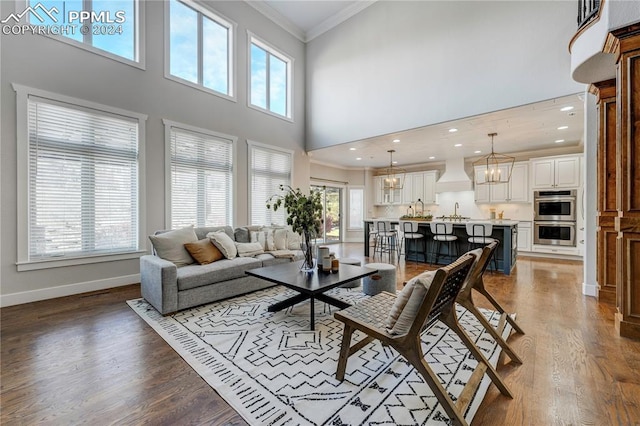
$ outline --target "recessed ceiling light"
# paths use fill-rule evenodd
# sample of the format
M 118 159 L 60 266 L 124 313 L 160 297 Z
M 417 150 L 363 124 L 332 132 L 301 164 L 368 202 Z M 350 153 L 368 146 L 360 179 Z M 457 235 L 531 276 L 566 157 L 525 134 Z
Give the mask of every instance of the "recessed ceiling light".
M 554 143 L 562 143 L 566 141 L 563 139 L 559 139 L 554 141 L 556 142 Z
M 359 161 L 363 159 L 361 157 L 357 157 L 356 160 Z
M 556 129 L 560 130 L 563 130 L 568 129 L 568 126 L 561 126 Z
M 569 111 L 575 108 L 572 106 L 566 106 L 560 109 L 560 111 L 564 112 Z
M 456 144 L 455 143 L 454 147 L 460 147 L 463 145 L 460 143 Z
M 482 152 L 481 150 L 478 150 L 474 151 L 474 153 L 478 154 Z
M 394 138 L 393 143 L 398 143 L 401 141 L 399 139 L 395 139 Z
M 351 151 L 355 151 L 357 149 L 353 147 L 348 149 Z
M 429 156 L 431 157 L 427 157 L 430 159 L 435 159 L 435 156 Z
M 397 161 L 393 161 L 392 164 L 397 164 L 398 162 Z
M 450 128 L 448 131 L 451 133 L 457 132 L 459 130 L 456 128 Z

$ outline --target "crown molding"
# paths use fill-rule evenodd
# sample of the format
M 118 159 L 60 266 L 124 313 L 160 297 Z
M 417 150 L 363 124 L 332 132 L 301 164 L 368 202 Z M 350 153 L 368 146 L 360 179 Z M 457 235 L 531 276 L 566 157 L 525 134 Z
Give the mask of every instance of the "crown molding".
M 360 0 L 336 13 L 305 33 L 302 29 L 269 5 L 263 0 L 245 0 L 246 3 L 302 42 L 306 43 L 326 32 L 360 12 L 375 3 L 378 0 Z
M 310 41 L 330 30 L 375 3 L 378 0 L 361 0 L 345 8 L 338 12 L 308 31 L 306 34 L 306 42 Z
M 246 3 L 269 19 L 302 42 L 306 42 L 306 35 L 304 31 L 262 0 L 245 0 Z
M 310 159 L 309 162 L 315 164 L 332 168 L 350 171 L 358 171 L 367 170 L 367 167 L 349 166 L 345 166 L 333 164 L 326 162 Z

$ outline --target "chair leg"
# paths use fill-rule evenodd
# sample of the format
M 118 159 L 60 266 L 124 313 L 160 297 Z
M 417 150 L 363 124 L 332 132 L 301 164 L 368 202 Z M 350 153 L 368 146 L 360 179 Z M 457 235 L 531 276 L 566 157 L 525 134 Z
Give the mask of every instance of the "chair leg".
M 350 356 L 350 348 L 351 338 L 354 331 L 354 328 L 346 324 L 345 323 L 343 334 L 343 336 L 336 374 L 336 379 L 339 381 L 343 381 L 344 379 L 348 357 Z
M 438 378 L 431 369 L 424 359 L 420 346 L 420 342 L 418 339 L 417 347 L 402 351 L 401 355 L 418 371 L 435 395 L 438 401 L 446 413 L 453 422 L 454 425 L 469 425 L 459 411 Z
M 492 325 L 488 321 L 485 317 L 475 306 L 472 301 L 468 300 L 459 300 L 458 303 L 465 308 L 475 316 L 487 331 L 501 347 L 513 362 L 520 364 L 522 364 L 521 358 L 515 353 L 504 339 Z
M 525 333 L 519 325 L 515 321 L 505 310 L 497 301 L 483 286 L 482 288 L 477 290 L 479 292 L 494 306 L 499 313 L 506 315 L 506 319 L 508 323 L 512 326 L 517 333 L 525 335 Z
M 495 369 L 476 346 L 459 324 L 455 315 L 455 309 L 453 306 L 447 315 L 440 315 L 440 319 L 451 329 L 456 333 L 478 362 L 481 362 L 486 365 L 487 369 L 486 371 L 493 382 L 503 395 L 513 398 L 513 395 L 506 385 L 502 380 Z

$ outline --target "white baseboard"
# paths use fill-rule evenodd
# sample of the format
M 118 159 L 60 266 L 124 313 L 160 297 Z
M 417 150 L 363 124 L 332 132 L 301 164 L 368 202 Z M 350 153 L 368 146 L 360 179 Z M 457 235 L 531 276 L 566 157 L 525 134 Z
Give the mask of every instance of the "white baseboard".
M 598 285 L 596 284 L 591 284 L 583 283 L 582 286 L 582 293 L 587 296 L 597 297 L 598 295 Z
M 50 299 L 78 294 L 93 291 L 133 284 L 140 282 L 140 274 L 129 275 L 105 279 L 83 282 L 22 292 L 0 295 L 0 307 L 10 306 Z

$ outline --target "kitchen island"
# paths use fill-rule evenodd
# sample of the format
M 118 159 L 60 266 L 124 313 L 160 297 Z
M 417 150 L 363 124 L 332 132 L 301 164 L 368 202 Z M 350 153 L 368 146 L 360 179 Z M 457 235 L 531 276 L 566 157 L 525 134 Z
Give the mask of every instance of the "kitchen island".
M 493 225 L 493 231 L 491 237 L 499 241 L 499 245 L 494 255 L 497 259 L 498 267 L 505 275 L 509 275 L 516 264 L 517 248 L 517 244 L 518 222 L 509 220 L 472 220 L 469 222 L 491 222 Z M 420 242 L 418 248 L 417 259 L 414 258 L 413 247 L 406 247 L 407 244 L 414 244 L 414 241 L 409 240 L 405 242 L 404 253 L 408 253 L 405 258 L 408 261 L 417 261 L 430 263 L 434 263 L 436 257 L 432 255 L 433 234 L 431 233 L 429 221 L 418 221 L 419 225 L 418 232 L 424 234 L 427 248 L 427 252 L 423 254 Z M 469 221 L 453 221 L 453 232 L 458 238 L 458 252 L 460 255 L 467 251 L 468 245 L 467 241 L 468 237 L 466 230 L 466 223 Z M 400 219 L 365 219 L 364 248 L 364 254 L 367 258 L 370 255 L 369 244 L 370 235 L 369 230 L 375 220 L 388 220 L 397 227 L 400 223 Z M 439 258 L 440 263 L 444 262 L 449 263 L 453 260 L 446 255 L 440 255 Z M 441 253 L 446 253 L 446 247 L 443 245 Z M 442 220 L 433 220 L 435 223 Z M 449 223 L 452 221 L 443 221 Z

